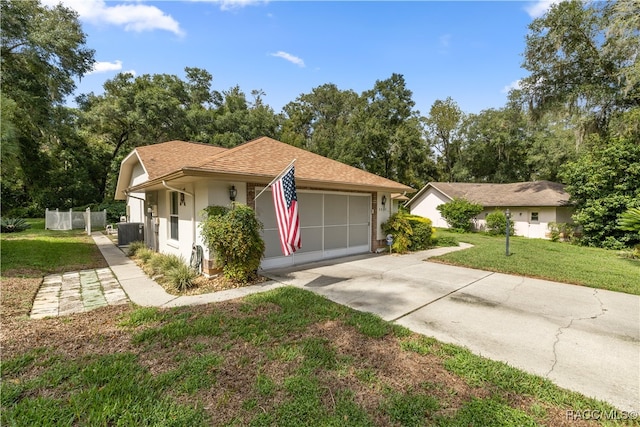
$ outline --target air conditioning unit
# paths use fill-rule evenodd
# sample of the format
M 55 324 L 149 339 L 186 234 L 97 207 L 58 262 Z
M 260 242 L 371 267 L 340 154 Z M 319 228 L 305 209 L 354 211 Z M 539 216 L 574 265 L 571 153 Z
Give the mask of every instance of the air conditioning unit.
M 133 223 L 119 222 L 118 225 L 118 246 L 126 246 L 135 241 L 144 241 L 144 223 Z

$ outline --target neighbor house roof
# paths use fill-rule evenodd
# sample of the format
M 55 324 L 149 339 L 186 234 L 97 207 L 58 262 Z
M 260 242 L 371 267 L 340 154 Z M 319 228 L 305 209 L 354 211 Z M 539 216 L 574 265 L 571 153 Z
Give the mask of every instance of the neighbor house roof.
M 222 179 L 249 181 L 258 184 L 267 184 L 281 172 L 295 159 L 295 169 L 296 183 L 300 186 L 372 191 L 412 192 L 412 188 L 402 184 L 342 163 L 267 137 L 262 137 L 229 149 L 209 145 L 180 141 L 172 141 L 144 147 L 139 147 L 122 162 L 116 193 L 116 198 L 124 199 L 126 187 L 131 179 L 132 168 L 139 161 L 143 166 L 148 176 L 148 180 L 135 186 L 130 190 L 139 191 L 156 186 L 166 180 L 179 180 L 186 181 L 205 176 Z
M 430 182 L 417 193 L 407 204 L 410 205 L 421 199 L 422 195 L 430 188 L 435 189 L 450 199 L 463 198 L 486 207 L 529 206 L 564 206 L 570 204 L 569 200 L 570 196 L 564 189 L 563 184 L 543 180 L 539 181 L 502 184 L 482 183 L 464 183 Z

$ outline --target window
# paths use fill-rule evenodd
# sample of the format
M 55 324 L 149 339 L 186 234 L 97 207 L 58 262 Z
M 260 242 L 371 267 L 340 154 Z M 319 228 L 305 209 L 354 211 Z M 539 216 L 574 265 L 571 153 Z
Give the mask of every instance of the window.
M 170 195 L 170 238 L 174 240 L 178 240 L 179 236 L 179 229 L 178 225 L 179 221 L 178 210 L 178 205 L 179 207 L 178 201 L 179 199 L 178 192 L 171 192 Z
M 531 212 L 531 222 L 538 222 L 539 220 L 539 216 L 538 212 Z

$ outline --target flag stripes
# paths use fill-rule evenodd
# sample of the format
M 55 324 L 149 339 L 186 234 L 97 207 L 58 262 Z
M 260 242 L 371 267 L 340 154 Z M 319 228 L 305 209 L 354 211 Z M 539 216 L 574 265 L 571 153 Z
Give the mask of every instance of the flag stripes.
M 300 224 L 299 220 L 297 196 L 295 181 L 295 169 L 292 165 L 282 176 L 280 179 L 276 180 L 272 186 L 272 191 L 281 246 L 283 254 L 287 256 L 293 253 L 301 247 Z

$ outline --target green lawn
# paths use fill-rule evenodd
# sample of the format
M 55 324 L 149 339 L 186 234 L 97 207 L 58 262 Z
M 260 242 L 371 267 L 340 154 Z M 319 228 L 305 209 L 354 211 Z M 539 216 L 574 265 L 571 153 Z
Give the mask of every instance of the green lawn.
M 0 234 L 1 260 L 1 276 L 30 277 L 41 277 L 47 274 L 58 272 L 75 270 L 82 266 L 89 268 L 102 267 L 106 264 L 92 238 L 82 230 L 62 231 L 44 230 L 44 219 L 33 219 L 28 221 L 32 227 L 22 232 L 12 233 L 4 233 Z
M 498 272 L 521 275 L 633 294 L 640 295 L 640 261 L 621 257 L 617 251 L 586 247 L 540 239 L 532 239 L 521 237 L 510 237 L 510 256 L 506 256 L 505 236 L 492 236 L 476 233 L 455 233 L 442 229 L 437 229 L 436 237 L 454 238 L 459 241 L 474 244 L 472 248 L 432 258 L 441 262 Z
M 228 302 L 170 309 L 115 306 L 58 318 L 31 320 L 27 314 L 39 282 L 38 274 L 94 267 L 100 254 L 90 238 L 80 232 L 48 232 L 37 225 L 29 231 L 2 236 L 2 279 L 0 283 L 2 334 L 0 425 L 34 425 L 293 426 L 431 426 L 504 426 L 567 425 L 568 414 L 582 413 L 617 414 L 610 405 L 555 386 L 551 381 L 473 354 L 467 350 L 416 334 L 373 315 L 341 306 L 311 292 L 289 286 Z M 601 420 L 594 425 L 638 425 L 638 420 Z M 491 246 L 500 240 L 471 235 L 474 244 Z M 515 246 L 513 260 L 526 246 Z M 19 276 L 18 272 L 28 272 L 33 276 Z
M 60 338 L 40 338 L 37 346 L 16 353 L 10 344 L 2 359 L 3 389 L 0 404 L 2 425 L 37 425 L 296 426 L 515 426 L 557 425 L 566 423 L 567 412 L 592 411 L 615 413 L 609 405 L 554 386 L 550 381 L 472 354 L 467 350 L 424 337 L 370 315 L 341 306 L 311 292 L 291 287 L 286 287 L 230 302 L 172 309 L 137 308 L 111 315 L 108 308 L 93 315 L 101 328 L 90 327 L 70 351 Z M 64 323 L 50 320 L 47 326 L 60 336 L 72 332 L 85 315 L 68 318 Z M 33 332 L 23 324 L 21 334 L 32 336 Z

